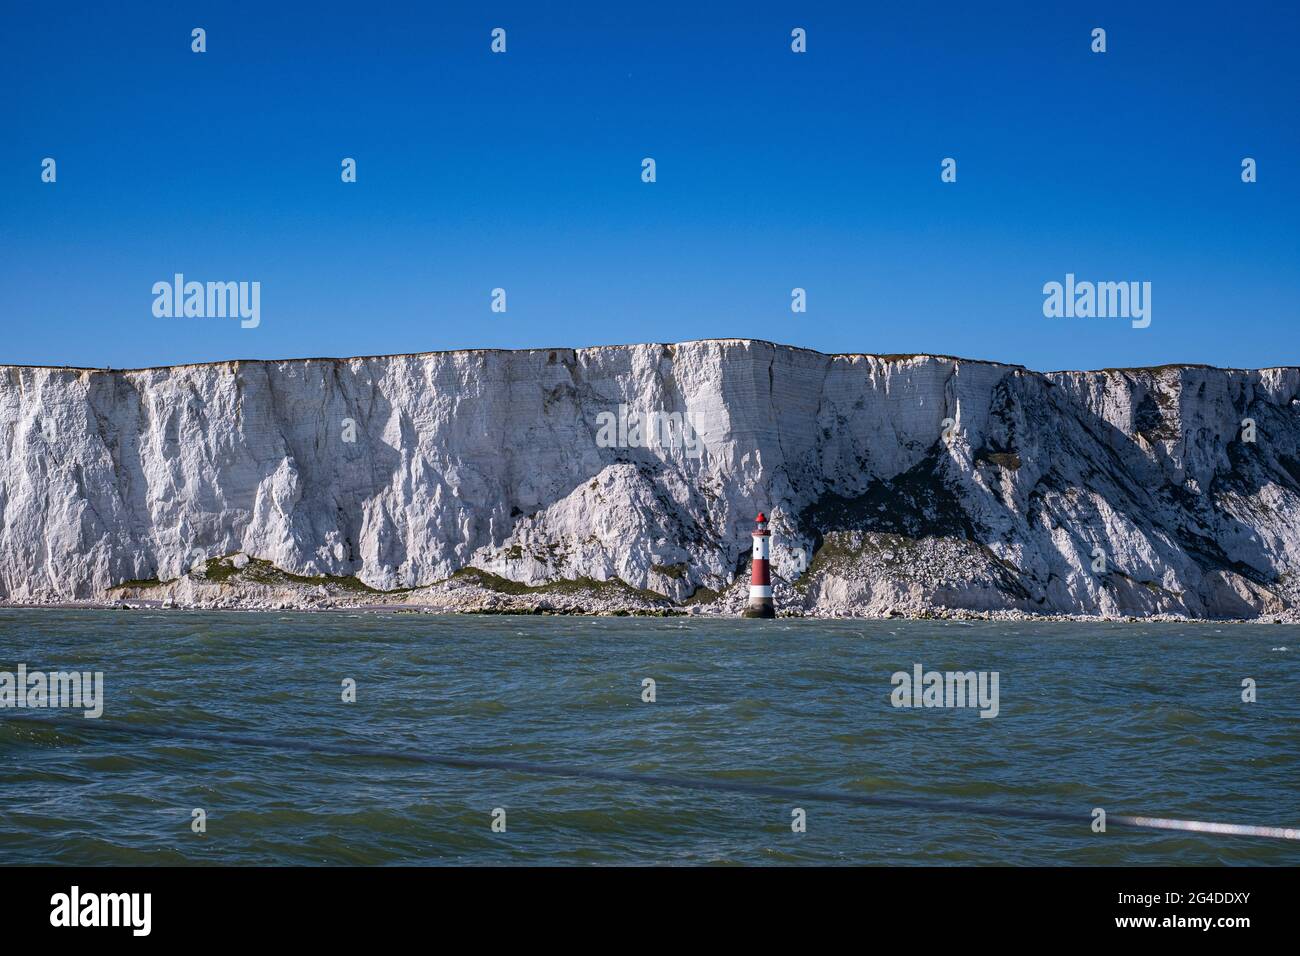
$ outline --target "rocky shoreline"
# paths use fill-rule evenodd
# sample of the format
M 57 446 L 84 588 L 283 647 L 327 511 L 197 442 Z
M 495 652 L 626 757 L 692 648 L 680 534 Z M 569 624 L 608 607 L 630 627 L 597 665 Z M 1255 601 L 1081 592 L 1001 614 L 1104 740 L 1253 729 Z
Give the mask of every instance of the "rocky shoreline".
M 512 603 L 504 605 L 486 600 L 482 607 L 470 608 L 428 604 L 384 604 L 278 603 L 273 605 L 247 604 L 181 604 L 143 600 L 107 602 L 89 601 L 43 602 L 0 601 L 0 610 L 31 610 L 218 611 L 234 613 L 392 613 L 441 615 L 629 617 L 676 617 L 729 618 L 733 616 L 698 608 L 651 609 L 637 608 L 601 608 L 593 606 L 553 605 L 547 602 L 530 605 Z M 976 612 L 963 609 L 937 608 L 918 615 L 901 614 L 877 615 L 862 613 L 794 612 L 778 610 L 776 619 L 899 621 L 933 620 L 966 622 L 991 621 L 1014 623 L 1174 623 L 1208 625 L 1300 624 L 1300 617 L 1292 612 L 1255 618 L 1195 618 L 1166 614 L 1144 617 L 1035 614 L 1013 611 Z
M 695 600 L 678 602 L 616 582 L 584 581 L 534 587 L 523 586 L 475 568 L 467 568 L 445 581 L 429 586 L 393 592 L 374 591 L 354 579 L 323 578 L 316 582 L 283 572 L 264 562 L 237 555 L 219 559 L 169 582 L 133 582 L 112 589 L 101 599 L 12 601 L 0 599 L 0 609 L 189 610 L 247 612 L 354 612 L 436 614 L 740 618 L 748 600 L 748 581 L 742 574 L 721 594 L 708 593 Z M 1251 618 L 1201 618 L 1165 613 L 1143 616 L 1034 613 L 1010 609 L 977 610 L 924 605 L 923 601 L 869 608 L 822 603 L 809 586 L 779 578 L 774 583 L 777 617 L 834 620 L 924 620 L 1038 622 L 1300 623 L 1300 614 L 1291 609 Z

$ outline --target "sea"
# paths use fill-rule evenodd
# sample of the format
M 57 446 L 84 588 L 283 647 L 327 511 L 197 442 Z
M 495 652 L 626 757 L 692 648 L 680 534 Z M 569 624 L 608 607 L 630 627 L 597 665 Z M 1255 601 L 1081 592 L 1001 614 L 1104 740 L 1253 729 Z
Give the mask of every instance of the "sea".
M 1300 827 L 1300 626 L 1232 623 L 1046 623 L 437 615 L 365 612 L 237 612 L 0 609 L 0 862 L 7 864 L 151 865 L 1297 865 L 1300 841 L 1099 824 L 1099 814 L 1281 827 Z M 85 717 L 86 707 L 17 707 L 18 692 L 2 697 L 5 672 L 15 681 L 24 672 L 101 674 L 100 716 Z M 902 699 L 903 685 L 934 671 L 943 682 L 933 695 Z M 983 679 L 984 702 L 957 693 L 948 672 Z

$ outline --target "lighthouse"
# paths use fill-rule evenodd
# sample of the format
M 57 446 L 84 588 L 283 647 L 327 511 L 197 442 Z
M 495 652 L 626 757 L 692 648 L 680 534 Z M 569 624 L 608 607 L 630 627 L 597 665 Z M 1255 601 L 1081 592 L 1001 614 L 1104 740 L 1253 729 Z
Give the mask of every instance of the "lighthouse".
M 753 554 L 749 604 L 744 613 L 744 617 L 775 618 L 769 566 L 771 533 L 768 529 L 768 520 L 761 511 L 757 516 L 755 529 L 753 533 Z

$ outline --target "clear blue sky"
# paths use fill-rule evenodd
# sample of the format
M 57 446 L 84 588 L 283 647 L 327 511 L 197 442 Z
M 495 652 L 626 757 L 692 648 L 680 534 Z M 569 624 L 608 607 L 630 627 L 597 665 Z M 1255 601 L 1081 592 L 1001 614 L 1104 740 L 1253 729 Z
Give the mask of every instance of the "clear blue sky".
M 426 3 L 5 4 L 0 42 L 0 305 L 5 323 L 0 363 L 137 366 L 211 360 L 757 337 L 829 351 L 935 352 L 1009 361 L 1043 369 L 1196 362 L 1241 366 L 1300 363 L 1300 14 L 1287 3 L 786 3 Z M 260 281 L 262 326 L 245 331 L 235 320 L 154 318 L 151 286 L 179 271 L 189 279 Z M 1152 325 L 1136 331 L 1123 319 L 1044 319 L 1041 286 L 1070 272 L 1082 279 L 1152 282 Z M 792 27 L 808 29 L 808 54 L 790 52 Z M 1244 156 L 1258 160 L 1259 183 L 1239 181 Z M 507 289 L 509 312 L 490 312 L 490 289 Z M 357 158 L 358 183 L 340 182 L 342 157 Z M 489 32 L 505 27 L 509 52 L 492 55 Z M 807 288 L 808 313 L 790 312 L 793 286 Z M 1090 30 L 1106 28 L 1108 53 L 1090 53 Z M 958 182 L 940 183 L 940 160 L 958 160 Z M 190 52 L 192 27 L 206 28 L 208 52 Z M 41 159 L 57 159 L 57 183 L 40 182 Z M 659 181 L 642 184 L 640 161 L 655 157 Z

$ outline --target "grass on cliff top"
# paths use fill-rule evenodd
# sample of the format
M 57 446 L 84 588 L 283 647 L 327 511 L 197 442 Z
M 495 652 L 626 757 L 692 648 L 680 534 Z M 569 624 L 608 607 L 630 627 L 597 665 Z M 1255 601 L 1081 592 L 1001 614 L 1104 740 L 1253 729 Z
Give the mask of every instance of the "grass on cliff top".
M 650 590 L 637 588 L 619 579 L 599 581 L 590 578 L 564 579 L 534 586 L 510 580 L 475 567 L 460 568 L 447 580 L 471 583 L 499 593 L 514 595 L 530 595 L 557 594 L 576 595 L 591 593 L 612 598 L 634 597 L 647 602 L 663 603 L 669 600 L 666 596 Z

